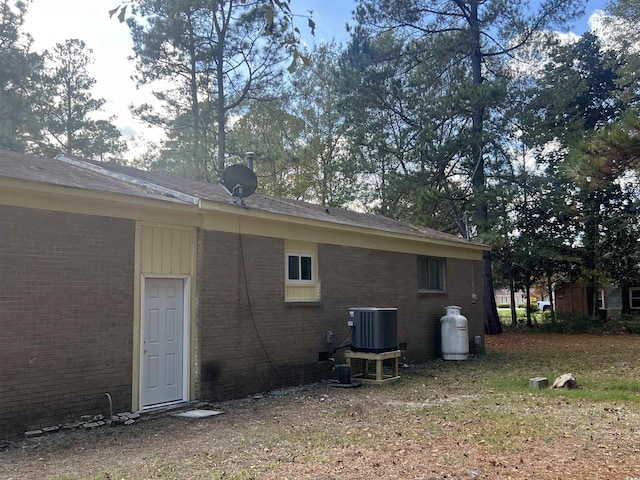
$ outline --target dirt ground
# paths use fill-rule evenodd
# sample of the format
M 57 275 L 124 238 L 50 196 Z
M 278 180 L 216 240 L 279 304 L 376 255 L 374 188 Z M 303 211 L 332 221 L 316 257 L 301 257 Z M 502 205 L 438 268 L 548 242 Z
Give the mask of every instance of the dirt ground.
M 90 432 L 74 431 L 16 443 L 0 453 L 0 478 L 6 480 L 29 479 L 244 479 L 314 479 L 321 480 L 381 478 L 410 480 L 445 479 L 603 479 L 640 480 L 640 337 L 632 335 L 605 336 L 510 333 L 486 338 L 487 354 L 461 362 L 435 361 L 403 368 L 401 380 L 384 385 L 347 389 L 318 384 L 277 391 L 259 396 L 213 405 L 225 414 L 206 419 L 188 420 L 165 416 L 127 427 L 104 427 Z M 580 388 L 570 391 L 532 390 L 527 386 L 530 377 L 547 376 L 551 385 L 555 376 L 569 372 L 576 374 Z

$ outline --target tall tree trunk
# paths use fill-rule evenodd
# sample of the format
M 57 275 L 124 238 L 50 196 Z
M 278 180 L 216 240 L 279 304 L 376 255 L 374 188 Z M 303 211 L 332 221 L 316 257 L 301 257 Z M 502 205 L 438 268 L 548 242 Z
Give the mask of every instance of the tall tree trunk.
M 549 299 L 551 310 L 550 309 L 552 322 L 556 323 L 555 322 L 556 318 L 555 317 L 555 300 L 554 296 L 553 287 L 552 277 L 550 272 L 547 272 L 547 287 Z
M 225 97 L 224 92 L 224 79 L 223 64 L 221 56 L 217 64 L 217 70 L 216 75 L 218 84 L 217 93 L 217 107 L 216 111 L 217 121 L 217 169 L 218 177 L 221 178 L 224 171 L 225 165 L 226 139 L 225 125 L 226 121 Z
M 621 299 L 621 314 L 631 314 L 630 298 L 629 291 L 630 284 L 625 280 L 620 280 L 619 284 Z
M 510 305 L 512 325 L 513 327 L 517 327 L 517 308 L 515 300 L 515 288 L 513 276 L 511 276 L 509 280 L 510 298 Z
M 530 291 L 530 284 L 526 284 L 528 285 L 525 285 L 526 299 L 526 321 L 527 327 L 532 328 L 531 306 Z
M 68 80 L 66 83 L 66 96 L 66 141 L 65 150 L 66 154 L 71 155 L 73 154 L 73 136 L 74 134 L 72 125 L 73 111 L 73 101 L 72 86 Z
M 568 272 L 569 270 L 569 288 L 570 308 L 570 312 L 572 321 L 575 317 L 574 293 L 574 287 L 572 275 L 571 270 L 571 263 L 569 263 Z
M 217 83 L 216 102 L 217 142 L 217 157 L 216 166 L 218 178 L 221 179 L 224 172 L 225 165 L 226 145 L 226 117 L 227 105 L 225 95 L 225 54 L 224 47 L 232 11 L 234 7 L 232 2 L 225 6 L 224 2 L 214 2 L 220 13 L 219 20 L 214 13 L 213 21 L 216 32 L 216 36 L 217 44 L 215 52 L 215 59 L 216 69 L 215 78 Z
M 190 99 L 192 114 L 192 165 L 196 170 L 196 174 L 198 178 L 203 178 L 210 183 L 211 177 L 207 167 L 207 159 L 203 157 L 205 152 L 201 147 L 200 139 L 201 135 L 200 105 L 198 91 L 196 51 L 196 36 L 193 30 L 193 22 L 189 20 L 189 39 L 188 48 L 190 64 L 190 76 L 189 80 L 190 94 Z
M 475 218 L 480 234 L 487 233 L 488 223 L 488 207 L 485 192 L 484 158 L 482 149 L 483 137 L 483 125 L 485 109 L 481 102 L 473 106 L 472 117 L 472 142 L 471 147 L 473 168 L 472 181 L 473 194 L 476 202 L 475 210 Z M 499 320 L 495 299 L 491 269 L 491 252 L 483 252 L 483 271 L 485 327 L 485 334 L 497 334 L 502 333 L 502 326 Z M 479 0 L 471 1 L 469 18 L 471 38 L 473 48 L 471 53 L 472 79 L 474 86 L 479 90 L 483 84 L 482 67 L 482 59 L 480 25 L 478 15 Z
M 491 268 L 491 252 L 485 251 L 483 254 L 483 269 L 484 287 L 483 292 L 484 300 L 485 326 L 485 333 L 490 335 L 502 333 L 502 325 L 497 314 L 497 307 L 495 299 L 495 294 L 492 281 Z M 491 323 L 487 320 L 495 317 L 495 321 Z M 489 281 L 485 280 L 489 277 Z

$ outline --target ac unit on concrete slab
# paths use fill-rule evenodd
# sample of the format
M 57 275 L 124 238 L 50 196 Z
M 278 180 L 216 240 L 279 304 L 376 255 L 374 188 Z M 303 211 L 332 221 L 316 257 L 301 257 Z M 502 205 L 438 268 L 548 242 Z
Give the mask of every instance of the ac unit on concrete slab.
M 350 308 L 348 312 L 348 324 L 353 327 L 353 336 L 352 349 L 355 351 L 372 352 L 377 353 L 388 351 L 397 350 L 398 346 L 397 339 L 397 308 L 359 307 L 361 308 Z

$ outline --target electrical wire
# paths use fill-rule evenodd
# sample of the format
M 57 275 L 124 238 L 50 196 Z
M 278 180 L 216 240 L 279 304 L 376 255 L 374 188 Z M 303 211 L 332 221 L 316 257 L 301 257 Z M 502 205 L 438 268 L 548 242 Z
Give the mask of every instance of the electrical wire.
M 250 316 L 256 336 L 262 349 L 268 363 L 276 376 L 280 380 L 282 380 L 270 357 L 268 352 L 259 332 L 254 316 L 248 285 L 245 263 L 244 251 L 241 232 L 238 233 L 239 243 L 239 247 L 241 259 L 242 271 L 244 283 L 247 302 Z
M 352 346 L 353 328 L 351 328 L 348 336 L 343 343 L 336 347 L 330 352 L 329 357 L 332 357 L 339 350 L 348 347 Z

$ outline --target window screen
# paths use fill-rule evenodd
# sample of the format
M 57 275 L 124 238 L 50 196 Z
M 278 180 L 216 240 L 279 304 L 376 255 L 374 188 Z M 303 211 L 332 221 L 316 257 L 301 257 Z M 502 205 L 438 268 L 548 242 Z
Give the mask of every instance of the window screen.
M 445 258 L 435 257 L 420 256 L 417 258 L 418 276 L 418 290 L 444 291 L 445 287 Z

